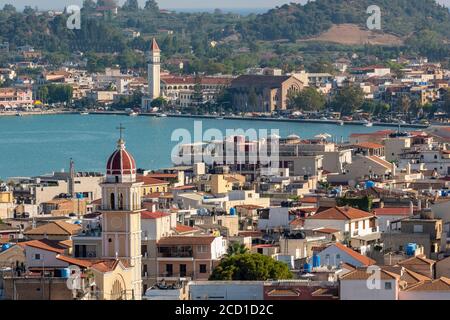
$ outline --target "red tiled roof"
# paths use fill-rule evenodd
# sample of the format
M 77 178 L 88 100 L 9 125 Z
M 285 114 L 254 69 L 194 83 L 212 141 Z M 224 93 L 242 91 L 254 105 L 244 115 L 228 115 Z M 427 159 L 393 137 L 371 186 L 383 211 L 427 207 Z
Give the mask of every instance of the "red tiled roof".
M 313 215 L 307 217 L 306 219 L 310 219 L 333 220 L 350 220 L 355 219 L 368 218 L 373 217 L 373 215 L 365 211 L 350 207 L 333 207 L 316 213 Z
M 173 198 L 173 197 L 172 193 L 157 192 L 153 192 L 155 193 L 148 194 L 143 197 L 144 198 L 148 199 L 165 198 Z
M 323 228 L 319 229 L 315 229 L 314 231 L 322 233 L 329 234 L 340 232 L 340 230 L 329 228 Z
M 346 253 L 352 257 L 356 260 L 363 264 L 365 266 L 375 265 L 376 261 L 355 251 L 350 248 L 347 247 L 342 244 L 337 242 L 337 243 L 334 244 L 337 248 Z
M 249 210 L 261 209 L 265 207 L 262 206 L 254 205 L 236 205 L 235 207 L 236 209 L 241 208 Z
M 137 175 L 137 181 L 139 182 L 143 182 L 145 186 L 146 185 L 167 185 L 170 183 L 168 182 L 163 180 L 157 179 L 152 177 L 139 175 L 138 177 Z
M 382 208 L 379 208 L 373 209 L 374 214 L 377 216 L 390 216 L 394 215 L 403 216 L 409 216 L 410 214 L 410 208 L 406 207 L 386 207 Z
M 294 220 L 289 223 L 292 226 L 303 226 L 304 224 L 304 218 L 298 218 Z
M 58 243 L 58 241 L 52 241 L 47 239 L 43 239 L 41 240 L 33 240 L 25 242 L 18 243 L 19 245 L 24 247 L 28 246 L 40 249 L 57 253 L 64 253 L 66 248 Z
M 56 259 L 66 262 L 72 265 L 75 265 L 80 266 L 86 268 L 91 266 L 92 264 L 92 262 L 87 260 L 80 259 L 72 257 L 59 254 L 59 255 L 56 256 Z
M 175 173 L 152 173 L 154 174 L 150 174 L 146 175 L 146 176 L 158 179 L 175 178 L 176 178 L 179 176 Z
M 167 85 L 194 85 L 197 83 L 197 79 L 195 77 L 191 76 L 182 77 L 180 76 L 168 76 L 160 78 L 162 79 L 160 80 Z M 225 77 L 202 77 L 201 76 L 200 81 L 202 85 L 215 85 L 219 84 L 222 85 L 227 85 L 231 83 L 232 79 L 233 78 Z
M 156 212 L 144 211 L 142 212 L 141 213 L 141 219 L 156 219 L 169 216 L 171 215 L 169 213 L 154 211 Z
M 318 197 L 303 197 L 305 198 L 301 198 L 298 200 L 302 203 L 318 203 L 319 199 Z
M 450 279 L 445 277 L 441 277 L 441 278 L 434 280 L 432 280 L 420 282 L 406 289 L 405 291 L 445 291 L 450 292 Z
M 174 228 L 177 233 L 181 233 L 194 232 L 199 230 L 193 227 L 188 226 L 180 224 L 177 224 L 175 228 Z
M 349 136 L 351 137 L 368 136 L 386 136 L 395 132 L 394 130 L 379 130 L 379 131 L 368 133 L 354 133 Z
M 160 50 L 160 49 L 155 38 L 152 39 L 151 50 L 153 52 L 159 52 Z
M 369 142 L 363 142 L 353 145 L 360 148 L 371 149 L 378 149 L 383 148 L 385 147 L 381 144 Z

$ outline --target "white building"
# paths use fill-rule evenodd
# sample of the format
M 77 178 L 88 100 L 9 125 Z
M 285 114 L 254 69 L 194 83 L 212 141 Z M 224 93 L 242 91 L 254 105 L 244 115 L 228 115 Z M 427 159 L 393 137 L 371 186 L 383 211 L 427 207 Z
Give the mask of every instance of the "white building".
M 399 294 L 399 276 L 393 273 L 377 268 L 372 269 L 360 269 L 354 270 L 344 275 L 340 280 L 340 300 L 398 300 Z M 376 278 L 378 280 L 371 280 Z

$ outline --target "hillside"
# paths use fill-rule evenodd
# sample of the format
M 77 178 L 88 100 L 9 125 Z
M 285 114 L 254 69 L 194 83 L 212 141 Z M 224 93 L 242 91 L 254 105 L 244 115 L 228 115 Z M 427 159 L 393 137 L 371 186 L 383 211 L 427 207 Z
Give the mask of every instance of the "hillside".
M 245 35 L 265 40 L 288 39 L 294 40 L 317 36 L 329 30 L 333 25 L 346 24 L 354 24 L 365 27 L 368 16 L 366 10 L 371 5 L 378 5 L 382 12 L 382 31 L 388 34 L 404 37 L 425 29 L 431 30 L 445 38 L 450 39 L 450 14 L 448 9 L 438 4 L 433 0 L 315 0 L 304 5 L 291 3 L 273 9 L 242 26 L 241 32 Z
M 368 44 L 372 45 L 393 46 L 402 45 L 404 42 L 402 38 L 388 33 L 371 31 L 355 24 L 340 24 L 338 25 L 334 25 L 328 30 L 317 36 L 305 39 L 298 40 L 298 42 L 310 42 L 312 41 L 336 43 L 344 45 L 363 45 Z

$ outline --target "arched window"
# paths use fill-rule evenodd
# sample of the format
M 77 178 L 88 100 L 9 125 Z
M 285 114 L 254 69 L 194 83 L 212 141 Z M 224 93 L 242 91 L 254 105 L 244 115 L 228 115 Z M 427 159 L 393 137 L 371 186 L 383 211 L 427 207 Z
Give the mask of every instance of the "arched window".
M 124 209 L 123 197 L 123 194 L 121 193 L 120 192 L 119 199 L 119 208 L 117 209 L 122 210 Z
M 111 210 L 115 210 L 115 197 L 114 193 L 111 193 L 110 198 L 110 206 Z

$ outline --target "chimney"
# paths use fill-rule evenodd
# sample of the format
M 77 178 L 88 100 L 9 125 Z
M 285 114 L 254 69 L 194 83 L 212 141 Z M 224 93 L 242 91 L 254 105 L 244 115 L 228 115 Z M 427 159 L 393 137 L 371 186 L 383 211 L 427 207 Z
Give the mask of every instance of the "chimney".
M 418 201 L 417 207 L 418 205 L 418 211 L 421 211 L 422 209 L 422 202 L 420 198 Z
M 410 216 L 414 215 L 414 209 L 413 202 L 411 201 L 410 200 L 409 205 L 410 213 L 409 211 L 410 215 Z
M 380 208 L 384 208 L 384 201 L 380 201 Z

